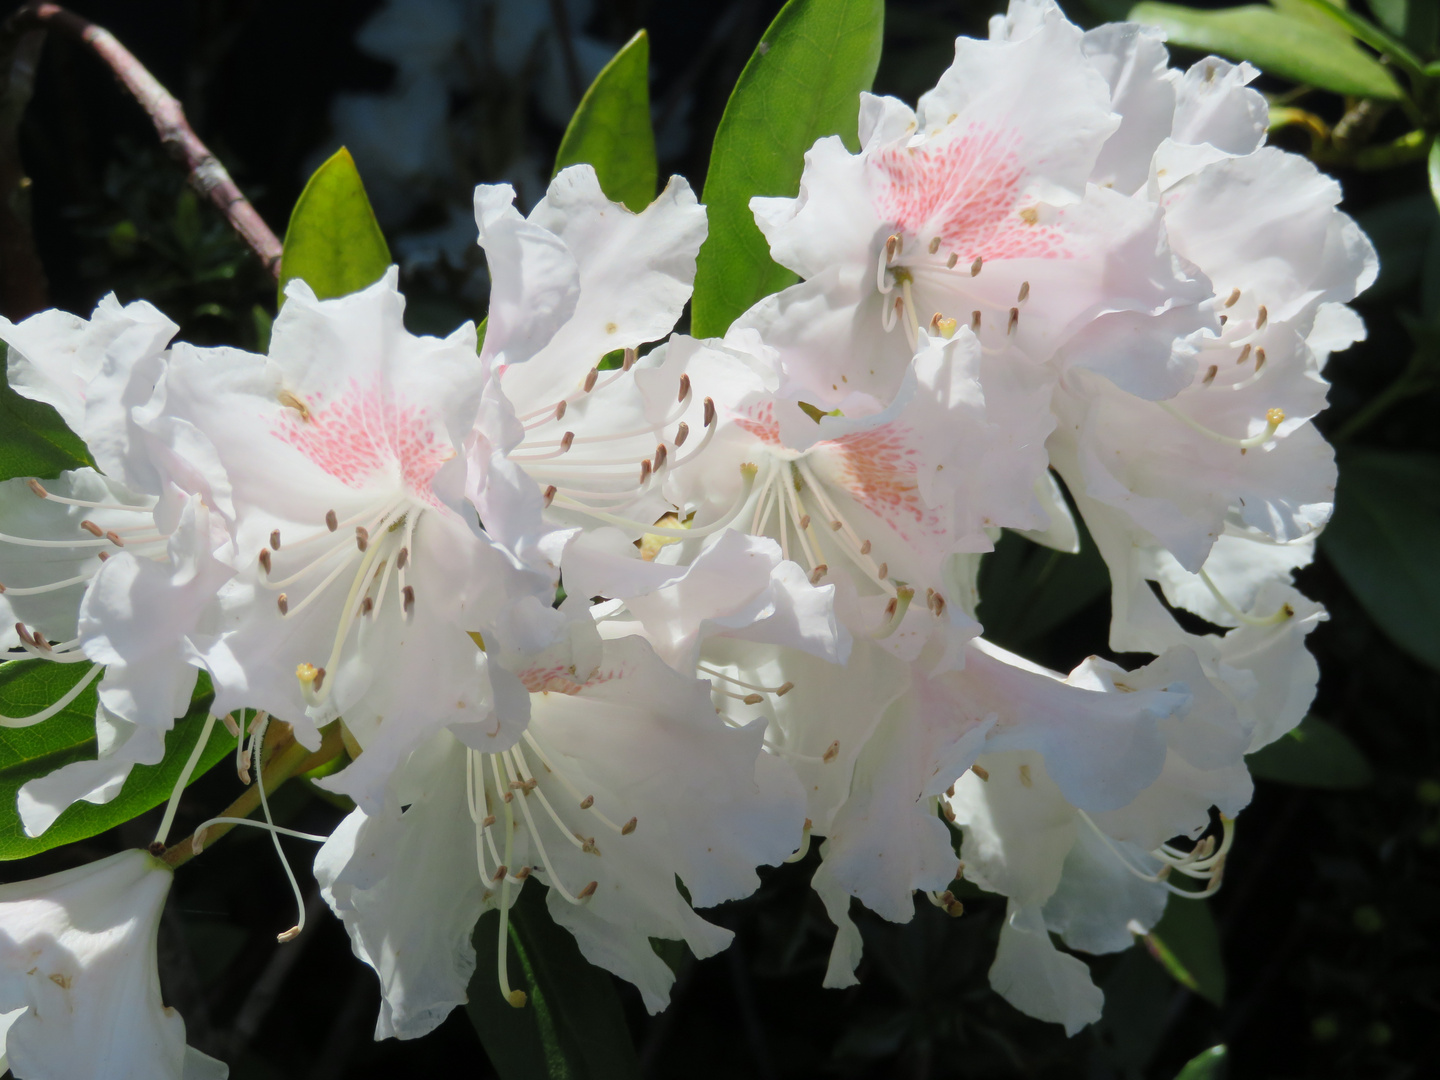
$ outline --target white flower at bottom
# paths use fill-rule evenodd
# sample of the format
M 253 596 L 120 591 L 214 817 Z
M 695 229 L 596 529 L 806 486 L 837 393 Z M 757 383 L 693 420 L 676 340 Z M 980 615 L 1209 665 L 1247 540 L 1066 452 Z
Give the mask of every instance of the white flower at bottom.
M 129 850 L 91 864 L 33 880 L 0 886 L 0 1014 L 21 1013 L 3 1017 L 4 1059 L 19 1080 L 222 1080 L 228 1073 L 226 1066 L 186 1046 L 184 1022 L 176 1012 L 162 1004 L 155 950 L 160 916 L 173 874 L 169 867 L 143 851 Z

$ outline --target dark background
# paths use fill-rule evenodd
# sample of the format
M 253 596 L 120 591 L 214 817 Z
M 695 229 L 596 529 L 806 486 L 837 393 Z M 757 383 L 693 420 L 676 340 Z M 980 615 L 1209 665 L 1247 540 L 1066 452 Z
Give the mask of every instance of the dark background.
M 814 859 L 766 873 L 760 894 L 710 914 L 738 934 L 731 950 L 699 964 L 683 956 L 670 1010 L 648 1018 L 628 985 L 618 982 L 646 1077 L 1173 1077 L 1188 1058 L 1218 1042 L 1228 1043 L 1233 1078 L 1428 1077 L 1440 1045 L 1440 877 L 1435 856 L 1440 845 L 1440 676 L 1400 652 L 1366 616 L 1323 555 L 1300 582 L 1332 615 L 1310 640 L 1323 674 L 1314 713 L 1350 734 L 1374 767 L 1369 788 L 1345 794 L 1261 782 L 1242 819 L 1223 891 L 1213 900 L 1229 990 L 1221 1008 L 1178 986 L 1142 948 L 1092 961 L 1108 999 L 1104 1021 L 1068 1041 L 1059 1028 L 1020 1015 L 988 989 L 986 978 L 1004 901 L 976 898 L 959 921 L 920 901 L 908 926 L 862 917 L 867 946 L 859 987 L 839 992 L 819 988 L 832 931 L 808 885 Z M 192 341 L 255 346 L 274 307 L 273 284 L 159 149 L 148 121 L 94 58 L 69 41 L 51 38 L 20 136 L 51 304 L 87 315 L 104 292 L 156 302 Z M 372 1043 L 378 994 L 373 974 L 351 957 L 345 935 L 312 894 L 311 927 L 295 944 L 276 946 L 273 934 L 293 923 L 293 903 L 263 834 L 234 835 L 179 874 L 162 931 L 162 979 L 198 1047 L 228 1059 L 236 1079 L 493 1075 L 462 1009 L 421 1041 Z M 192 123 L 279 235 L 317 153 L 333 145 L 329 106 L 338 93 L 386 90 L 395 71 L 352 43 L 377 0 L 78 0 L 70 7 L 112 30 L 183 102 Z M 616 48 L 641 26 L 652 34 L 652 98 L 661 129 L 661 176 L 678 171 L 701 189 L 710 139 L 734 80 L 779 3 L 771 0 L 695 3 L 599 0 L 578 29 Z M 1409 312 L 1434 319 L 1420 288 L 1437 219 L 1420 164 L 1369 175 L 1340 171 L 1348 210 L 1372 227 L 1386 267 L 1380 284 L 1358 302 L 1371 338 L 1330 363 L 1332 409 L 1318 423 L 1332 433 L 1402 370 L 1415 347 L 1401 320 Z M 982 35 L 995 2 L 891 0 L 878 90 L 914 100 L 948 63 L 955 34 Z M 1108 602 L 1102 597 L 1054 618 L 1028 618 L 992 597 L 982 615 L 996 638 L 1062 669 L 1104 646 Z M 548 162 L 562 132 L 514 81 L 491 88 L 512 120 L 500 145 L 487 140 L 470 183 L 508 178 L 483 166 L 521 151 Z M 1357 445 L 1440 450 L 1436 393 L 1413 396 L 1353 437 Z M 483 313 L 483 298 L 462 299 L 453 274 L 407 274 L 414 329 L 444 329 Z M 5 879 L 29 878 L 150 837 L 134 823 L 90 842 L 0 868 Z M 223 766 L 190 790 L 175 835 L 232 799 L 238 784 Z M 327 830 L 343 812 L 294 784 L 274 800 L 295 828 Z M 390 234 L 434 226 L 444 214 L 432 204 L 386 224 Z M 476 97 L 453 102 L 457 125 L 496 112 L 482 85 Z M 1067 6 L 1076 21 L 1099 22 L 1104 0 Z M 304 845 L 287 841 L 306 891 L 313 894 Z M 1334 120 L 1342 103 L 1318 94 L 1306 104 Z M 1006 594 L 1019 607 L 1046 601 Z

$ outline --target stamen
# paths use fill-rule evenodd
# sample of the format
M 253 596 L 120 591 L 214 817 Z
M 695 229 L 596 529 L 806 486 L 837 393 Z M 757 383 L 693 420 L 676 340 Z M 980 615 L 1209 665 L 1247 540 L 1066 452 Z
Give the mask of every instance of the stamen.
M 556 406 L 553 418 L 556 422 L 560 421 L 566 414 L 568 403 L 566 399 L 562 399 Z
M 1266 414 L 1266 429 L 1259 434 L 1246 438 L 1235 438 L 1216 432 L 1200 423 L 1167 402 L 1161 401 L 1154 403 L 1192 429 L 1221 443 L 1239 448 L 1243 452 L 1251 448 L 1261 446 L 1272 438 L 1278 428 L 1285 420 L 1285 413 L 1280 408 L 1270 408 Z
M 356 546 L 361 553 L 365 552 L 368 546 L 369 540 L 369 532 L 362 526 L 357 526 L 355 530 Z
M 281 546 L 281 534 L 279 529 L 274 529 L 271 534 L 269 540 L 270 547 L 274 550 L 279 550 Z
M 289 610 L 288 601 L 288 594 L 281 592 L 277 598 L 277 605 L 279 612 L 282 616 L 286 616 Z
M 821 563 L 816 565 L 810 576 L 810 583 L 817 586 L 819 582 L 828 572 L 828 565 Z
M 787 863 L 793 863 L 801 861 L 808 853 L 810 847 L 813 824 L 810 818 L 805 818 L 803 827 L 801 844 L 795 852 L 783 861 Z
M 1030 291 L 1030 283 L 1027 281 L 1023 281 L 1020 287 L 1017 298 L 1017 303 L 1024 303 L 1028 298 Z
M 7 587 L 0 583 L 0 594 L 15 596 L 36 595 L 60 590 L 78 584 L 90 581 L 94 575 L 90 572 L 40 586 L 22 587 Z M 102 559 L 108 557 L 106 552 L 98 553 Z
M 1207 387 L 1213 383 L 1218 373 L 1218 365 L 1211 365 L 1208 369 L 1201 383 Z
M 58 714 L 86 690 L 95 679 L 104 669 L 102 665 L 96 664 L 81 677 L 79 681 L 57 700 L 39 711 L 27 717 L 13 717 L 0 715 L 0 727 L 15 729 L 28 727 L 42 722 Z
M 983 266 L 983 256 L 977 256 L 971 265 L 970 269 L 970 273 L 972 277 L 978 276 Z
M 952 252 L 948 258 L 946 264 L 947 269 L 953 269 L 957 264 L 959 259 L 958 252 Z
M 978 333 L 981 328 L 982 322 L 982 314 L 980 310 L 973 310 L 971 316 L 971 325 L 972 331 Z
M 667 528 L 637 521 L 608 513 L 585 505 L 565 496 L 560 496 L 555 500 L 561 505 L 597 519 L 626 528 L 639 528 L 645 533 L 680 539 L 701 537 L 728 527 L 748 501 L 754 486 L 757 468 L 754 464 L 746 463 L 741 465 L 742 489 L 737 499 L 721 518 L 709 525 L 686 529 Z M 643 473 L 644 478 L 648 478 L 648 473 Z
M 906 587 L 897 589 L 896 594 L 887 605 L 885 612 L 886 620 L 883 624 L 871 633 L 871 637 L 876 640 L 881 640 L 891 635 L 902 623 L 909 605 L 914 596 L 914 589 Z
M 941 246 L 941 237 L 937 236 L 930 241 L 928 249 L 930 254 L 936 254 Z
M 556 486 L 552 484 L 545 489 L 543 503 L 544 507 L 547 508 L 551 505 L 558 490 Z
M 336 531 L 338 527 L 338 517 L 335 511 L 332 509 L 327 511 L 325 518 L 325 522 L 328 529 L 332 533 Z
M 691 394 L 691 382 L 688 373 L 682 373 L 679 383 L 679 389 L 677 398 L 677 402 L 683 403 Z
M 1246 343 L 1242 348 L 1236 362 L 1239 365 L 1244 364 L 1249 357 L 1252 351 L 1252 344 Z
M 1258 331 L 1264 328 L 1268 321 L 1268 310 L 1266 305 L 1258 305 L 1255 329 Z
M 588 373 L 583 385 L 583 393 L 588 394 L 594 390 L 599 375 L 599 371 L 598 367 L 594 367 Z
M 688 436 L 689 430 L 688 425 L 682 421 L 677 428 L 673 441 L 677 449 L 682 446 Z
M 103 536 L 103 532 L 97 524 L 87 519 L 80 522 L 80 527 L 86 531 L 97 537 Z
M 988 770 L 977 764 L 972 764 L 970 770 L 974 775 L 982 781 L 989 781 L 989 776 Z
M 1241 296 L 1241 291 L 1239 287 L 1235 287 L 1224 302 L 1223 306 L 1228 309 L 1237 303 Z
M 1011 307 L 1009 313 L 1009 318 L 1007 328 L 1007 334 L 1013 334 L 1017 327 L 1019 319 L 1019 311 L 1018 307 Z
M 1198 571 L 1198 575 L 1211 593 L 1225 610 L 1242 624 L 1257 627 L 1266 627 L 1280 624 L 1294 616 L 1294 608 L 1288 603 L 1283 603 L 1278 610 L 1268 617 L 1258 617 L 1249 615 L 1243 612 L 1225 596 L 1203 567 Z
M 173 787 L 153 843 L 163 849 L 177 810 L 181 796 L 207 745 L 217 717 L 212 713 L 208 714 L 200 735 L 179 775 Z M 235 722 L 227 716 L 230 727 Z

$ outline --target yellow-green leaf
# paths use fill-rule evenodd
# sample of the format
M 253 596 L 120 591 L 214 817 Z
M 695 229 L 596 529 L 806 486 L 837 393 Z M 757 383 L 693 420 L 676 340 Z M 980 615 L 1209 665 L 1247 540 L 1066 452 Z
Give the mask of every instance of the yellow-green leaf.
M 1187 899 L 1172 896 L 1159 923 L 1142 939 L 1147 949 L 1175 980 L 1218 1006 L 1223 1005 L 1226 991 L 1226 978 L 1220 948 L 1219 933 L 1207 901 Z
M 297 277 L 305 281 L 322 300 L 357 292 L 378 280 L 392 263 L 389 248 L 376 220 L 356 166 L 348 150 L 341 148 L 312 175 L 294 207 L 285 237 L 280 274 L 280 304 L 284 302 L 284 284 Z
M 611 199 L 622 203 L 635 212 L 643 210 L 655 197 L 658 171 L 648 89 L 649 42 L 647 33 L 641 29 L 602 69 L 583 97 L 565 132 L 556 158 L 554 174 L 573 164 L 588 163 L 595 168 L 602 191 Z
M 1342 94 L 1386 100 L 1398 100 L 1403 94 L 1388 70 L 1369 54 L 1353 43 L 1312 22 L 1257 4 L 1204 12 L 1176 4 L 1145 2 L 1132 8 L 1129 19 L 1164 29 L 1169 43 L 1252 63 L 1265 72 L 1299 83 Z
M 1373 770 L 1357 746 L 1339 729 L 1314 717 L 1306 717 L 1299 725 L 1274 742 L 1247 757 L 1247 763 L 1253 776 L 1266 780 L 1299 786 L 1335 790 L 1349 790 L 1367 787 L 1373 780 Z

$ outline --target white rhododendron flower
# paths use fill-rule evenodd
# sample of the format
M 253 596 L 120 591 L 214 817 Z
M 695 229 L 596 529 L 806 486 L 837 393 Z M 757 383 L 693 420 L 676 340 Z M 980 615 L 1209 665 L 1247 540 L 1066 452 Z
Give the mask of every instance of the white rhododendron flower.
M 646 525 L 671 508 L 659 494 L 657 480 L 702 441 L 699 433 L 683 454 L 690 426 L 685 423 L 694 395 L 680 365 L 637 359 L 636 348 L 669 335 L 691 294 L 696 254 L 706 235 L 706 215 L 685 180 L 675 176 L 656 200 L 639 215 L 604 197 L 592 166 L 580 165 L 563 170 L 527 218 L 513 207 L 514 192 L 508 185 L 480 186 L 475 195 L 476 218 L 493 283 L 482 357 L 494 366 L 497 384 L 516 416 L 489 437 L 541 488 L 553 519 L 594 527 L 596 514 L 637 516 Z
M 637 985 L 650 1011 L 664 1008 L 674 975 L 650 947 L 650 938 L 683 939 L 700 958 L 725 948 L 731 933 L 705 921 L 692 910 L 748 895 L 757 887 L 756 865 L 783 861 L 801 842 L 801 797 L 795 777 L 781 761 L 762 753 L 763 723 L 734 729 L 715 713 L 708 686 L 667 667 L 641 637 L 628 636 L 594 644 L 589 664 L 544 664 L 520 673 L 532 693 L 531 719 L 521 742 L 496 754 L 481 753 L 442 734 L 409 759 L 384 807 L 375 813 L 357 809 L 326 843 L 315 863 L 327 900 L 348 927 L 356 953 L 379 973 L 384 1001 L 376 1036 L 416 1037 L 434 1028 L 465 995 L 475 961 L 470 939 L 477 918 L 491 908 L 500 908 L 498 993 L 520 1006 L 526 994 L 511 989 L 505 969 L 506 917 L 518 889 L 532 876 L 546 885 L 550 914 L 573 933 L 586 958 Z
M 207 432 L 231 484 L 238 575 L 220 592 L 217 631 L 203 646 L 203 660 L 215 684 L 217 713 L 256 707 L 294 724 L 300 741 L 318 746 L 318 728 L 340 717 L 365 754 L 329 785 L 376 807 L 388 773 L 435 730 L 444 726 L 477 745 L 505 749 L 523 728 L 528 699 L 518 679 L 488 658 L 471 633 L 523 652 L 548 646 L 562 621 L 548 609 L 555 585 L 554 566 L 522 564 L 481 529 L 474 507 L 465 501 L 465 453 L 488 372 L 476 359 L 474 325 L 466 324 L 445 340 L 414 337 L 404 329 L 396 271 L 350 297 L 320 302 L 301 281 L 289 284 L 286 304 L 275 324 L 269 357 L 177 345 L 171 360 L 165 409 Z
M 214 554 L 227 546 L 228 483 L 206 438 L 186 423 L 161 414 L 169 341 L 178 328 L 147 302 L 122 306 L 109 295 L 88 321 L 59 311 L 46 311 L 15 325 L 0 318 L 0 337 L 8 343 L 8 379 L 19 393 L 52 406 L 81 439 L 100 471 L 86 468 L 65 472 L 55 480 L 13 479 L 0 484 L 0 646 L 53 662 L 92 665 L 66 695 L 32 716 L 0 718 L 4 727 L 38 724 L 70 703 L 98 677 L 98 760 L 73 763 L 22 787 L 19 802 L 24 828 L 34 836 L 44 831 L 65 808 L 78 799 L 104 803 L 116 795 L 133 765 L 159 763 L 173 719 L 187 714 L 196 680 L 198 660 L 194 637 L 217 590 L 234 573 Z
M 145 851 L 129 850 L 99 861 L 37 879 L 0 886 L 0 1012 L 8 1026 L 0 1053 L 18 1080 L 224 1080 L 229 1068 L 187 1046 L 183 1018 L 162 1003 L 156 956 L 156 942 L 161 914 L 174 872 Z

